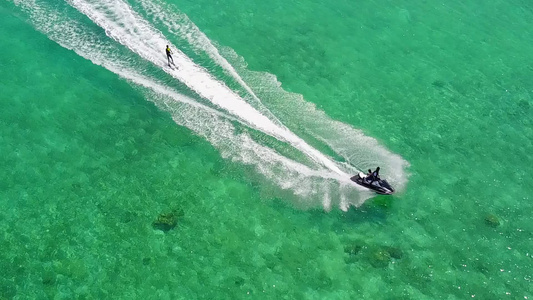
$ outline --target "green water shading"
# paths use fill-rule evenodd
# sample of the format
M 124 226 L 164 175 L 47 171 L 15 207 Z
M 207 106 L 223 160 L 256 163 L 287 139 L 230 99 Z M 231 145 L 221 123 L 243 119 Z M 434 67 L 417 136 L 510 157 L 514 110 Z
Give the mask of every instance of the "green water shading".
M 531 298 L 530 248 L 533 238 L 531 213 L 532 165 L 532 32 L 533 8 L 525 1 L 481 3 L 452 1 L 444 4 L 406 2 L 338 3 L 234 1 L 221 3 L 180 1 L 175 3 L 215 42 L 230 47 L 247 60 L 250 69 L 274 73 L 287 91 L 299 93 L 335 119 L 352 125 L 379 140 L 411 163 L 409 184 L 405 193 L 391 197 L 375 197 L 357 210 L 324 212 L 321 208 L 300 211 L 286 200 L 296 196 L 260 180 L 251 168 L 224 160 L 210 144 L 177 124 L 123 80 L 49 40 L 32 28 L 10 2 L 0 5 L 0 91 L 0 202 L 3 208 L 0 212 L 0 262 L 4 275 L 0 280 L 0 299 L 60 298 L 205 299 L 440 299 L 518 299 Z M 177 208 L 183 211 L 176 228 L 164 233 L 151 226 L 159 215 Z

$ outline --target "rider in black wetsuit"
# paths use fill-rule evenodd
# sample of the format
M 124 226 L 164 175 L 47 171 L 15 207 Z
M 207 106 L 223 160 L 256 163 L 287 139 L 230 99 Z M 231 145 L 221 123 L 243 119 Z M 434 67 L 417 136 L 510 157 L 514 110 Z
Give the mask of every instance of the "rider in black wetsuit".
M 166 52 L 169 68 L 170 66 L 171 60 L 173 65 L 174 65 L 173 59 L 171 55 L 172 53 L 172 52 L 168 45 L 166 47 Z
M 370 169 L 368 170 L 369 172 L 365 178 L 368 183 L 371 183 L 375 181 L 380 180 L 379 177 L 379 173 L 380 167 L 377 167 L 375 171 L 373 173 Z
M 369 183 L 372 177 L 372 173 L 371 169 L 368 169 L 368 173 L 366 175 L 363 179 L 363 181 L 368 181 Z
M 379 175 L 380 167 L 377 167 L 375 171 L 372 173 L 371 177 L 371 179 L 372 177 L 371 182 L 375 181 L 380 180 Z

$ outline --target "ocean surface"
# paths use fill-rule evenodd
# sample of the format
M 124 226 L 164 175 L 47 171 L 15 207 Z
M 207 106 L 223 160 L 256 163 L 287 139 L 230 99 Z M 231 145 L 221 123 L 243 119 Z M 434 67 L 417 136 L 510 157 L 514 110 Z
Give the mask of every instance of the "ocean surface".
M 528 0 L 371 1 L 149 0 L 1 0 L 0 9 L 0 299 L 533 299 L 533 3 Z M 349 176 L 376 166 L 397 191 L 393 196 L 379 196 L 351 182 Z M 174 65 L 168 65 L 165 46 L 172 48 Z

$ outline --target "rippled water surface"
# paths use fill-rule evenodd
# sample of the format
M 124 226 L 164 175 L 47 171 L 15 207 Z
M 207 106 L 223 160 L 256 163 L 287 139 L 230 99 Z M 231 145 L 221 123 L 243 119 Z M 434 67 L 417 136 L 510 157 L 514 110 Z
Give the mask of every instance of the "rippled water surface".
M 379 0 L 371 2 L 257 1 L 59 0 L 10 0 L 0 3 L 0 231 L 0 299 L 469 299 L 531 299 L 533 227 L 531 196 L 533 189 L 533 5 L 527 1 L 449 1 L 442 3 Z M 392 196 L 376 196 L 348 181 L 353 173 L 378 166 L 399 192 Z M 164 48 L 169 43 L 174 51 L 175 66 L 168 68 Z

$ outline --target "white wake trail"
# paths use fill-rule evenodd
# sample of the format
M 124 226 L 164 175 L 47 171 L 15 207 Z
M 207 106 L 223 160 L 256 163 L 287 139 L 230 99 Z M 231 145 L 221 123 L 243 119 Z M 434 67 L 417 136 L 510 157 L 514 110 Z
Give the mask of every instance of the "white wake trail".
M 210 40 L 185 14 L 177 12 L 175 7 L 158 0 L 138 0 L 142 7 L 148 14 L 152 16 L 154 20 L 162 23 L 168 29 L 170 33 L 174 34 L 181 38 L 184 38 L 193 48 L 197 53 L 202 52 L 206 54 L 239 84 L 251 97 L 253 102 L 257 105 L 256 109 L 259 109 L 262 114 L 265 114 L 280 127 L 285 127 L 277 117 L 265 107 L 259 98 L 249 85 L 244 81 L 240 75 L 235 69 L 220 53 Z
M 264 105 L 259 97 L 253 90 L 248 83 L 245 82 L 242 77 L 232 64 L 222 55 L 218 49 L 204 33 L 184 14 L 178 11 L 174 5 L 163 2 L 159 0 L 135 0 L 134 2 L 139 3 L 149 16 L 152 16 L 153 21 L 158 21 L 167 28 L 169 32 L 187 41 L 197 53 L 202 52 L 206 54 L 246 90 L 256 103 L 260 105 L 260 113 L 266 113 L 270 119 L 274 120 L 278 126 L 285 128 L 287 127 Z M 231 55 L 234 57 L 237 55 Z
M 164 68 L 167 73 L 184 83 L 201 96 L 240 119 L 252 127 L 283 141 L 287 142 L 324 167 L 335 173 L 339 181 L 347 181 L 349 176 L 338 167 L 334 162 L 287 129 L 277 125 L 265 116 L 261 114 L 222 83 L 214 78 L 207 72 L 193 62 L 184 54 L 178 50 L 174 57 L 179 67 L 179 70 Z M 168 42 L 160 32 L 152 28 L 150 24 L 135 13 L 127 3 L 116 0 L 87 2 L 82 0 L 69 0 L 71 4 L 105 30 L 108 35 L 145 59 L 159 66 L 166 66 L 166 61 L 160 54 Z
M 404 159 L 399 155 L 392 152 L 378 142 L 375 138 L 365 135 L 363 131 L 352 126 L 332 119 L 323 111 L 317 108 L 315 104 L 305 100 L 302 95 L 285 91 L 281 88 L 281 84 L 273 74 L 248 70 L 243 58 L 230 48 L 224 48 L 219 51 L 237 71 L 245 82 L 249 83 L 268 109 L 289 127 L 297 126 L 316 139 L 329 146 L 329 148 L 348 162 L 343 166 L 348 173 L 352 173 L 352 165 L 364 170 L 381 166 L 385 178 L 400 192 L 406 187 L 409 176 L 406 170 L 409 166 L 409 162 Z M 354 85 L 353 90 L 358 88 Z
M 350 205 L 359 206 L 372 195 L 349 183 L 339 182 L 334 173 L 324 170 L 315 170 L 281 155 L 272 149 L 258 143 L 244 133 L 237 134 L 232 123 L 240 121 L 225 113 L 204 105 L 165 86 L 141 71 L 135 71 L 140 68 L 139 61 L 130 57 L 132 52 L 122 53 L 118 44 L 109 39 L 103 39 L 101 34 L 92 32 L 93 29 L 71 18 L 59 7 L 60 12 L 45 5 L 37 5 L 34 0 L 16 1 L 15 3 L 29 13 L 36 28 L 65 48 L 73 50 L 81 56 L 113 72 L 137 86 L 143 87 L 149 99 L 165 110 L 170 112 L 175 122 L 192 130 L 205 138 L 218 149 L 223 157 L 249 165 L 255 166 L 256 170 L 282 189 L 290 189 L 294 194 L 303 196 L 292 200 L 304 207 L 315 206 L 318 200 L 327 211 L 334 205 L 346 211 Z
M 184 14 L 180 12 L 174 5 L 165 3 L 159 0 L 135 0 L 154 22 L 167 28 L 169 32 L 189 43 L 196 53 L 205 53 L 244 88 L 252 98 L 246 100 L 253 103 L 255 108 L 282 127 L 286 127 L 278 117 L 285 115 L 279 111 L 271 111 L 272 107 L 269 102 L 272 98 L 268 93 L 275 93 L 275 99 L 283 104 L 283 112 L 289 111 L 292 121 L 298 118 L 297 123 L 302 124 L 305 131 L 351 163 L 342 164 L 344 170 L 352 174 L 358 171 L 353 168 L 354 164 L 364 169 L 379 166 L 386 166 L 384 172 L 390 182 L 401 191 L 408 181 L 408 174 L 404 171 L 410 164 L 395 153 L 391 152 L 379 144 L 376 139 L 364 135 L 362 131 L 341 122 L 332 120 L 324 113 L 304 100 L 302 96 L 284 91 L 274 75 L 266 73 L 247 71 L 245 60 L 228 47 L 220 51 L 199 28 Z M 306 124 L 302 122 L 305 117 L 312 119 L 311 124 Z M 290 111 L 296 107 L 300 114 Z M 231 58 L 231 64 L 226 57 Z

